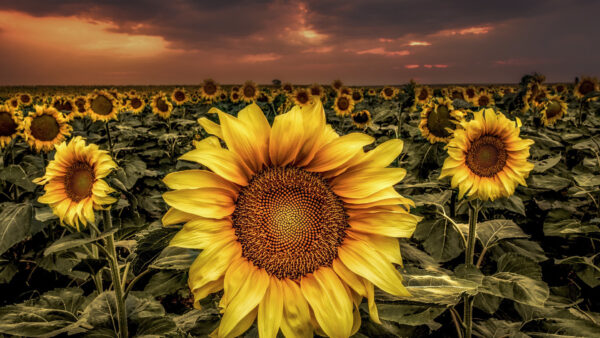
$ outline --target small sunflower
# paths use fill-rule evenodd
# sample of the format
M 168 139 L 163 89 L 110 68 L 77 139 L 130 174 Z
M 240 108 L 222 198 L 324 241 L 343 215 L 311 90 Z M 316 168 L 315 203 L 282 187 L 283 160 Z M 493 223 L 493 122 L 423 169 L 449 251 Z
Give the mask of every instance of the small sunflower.
M 220 88 L 216 81 L 212 79 L 205 79 L 202 84 L 200 88 L 200 95 L 202 99 L 207 101 L 211 101 L 215 100 L 219 96 Z
M 566 94 L 569 90 L 569 89 L 566 84 L 562 83 L 558 83 L 551 87 L 554 89 L 554 93 L 557 95 L 562 95 Z
M 144 98 L 140 96 L 136 95 L 134 95 L 129 97 L 127 108 L 134 114 L 138 114 L 142 112 L 145 108 L 146 106 L 146 102 Z
M 294 90 L 292 97 L 295 105 L 302 106 L 306 105 L 310 103 L 312 99 L 312 97 L 309 90 L 305 88 L 301 88 L 299 87 Z
M 364 128 L 370 124 L 372 120 L 370 112 L 367 110 L 361 110 L 363 111 L 358 111 L 351 114 L 351 117 L 354 125 L 358 128 Z
M 91 118 L 95 121 L 109 121 L 117 118 L 119 110 L 119 106 L 118 102 L 115 98 L 110 92 L 103 90 L 97 90 L 87 96 L 86 108 L 87 112 Z
M 72 128 L 62 114 L 56 108 L 35 105 L 35 112 L 31 112 L 24 120 L 24 136 L 29 145 L 38 152 L 42 151 L 47 152 L 54 150 L 55 145 L 62 143 L 67 137 L 71 135 Z
M 452 137 L 454 131 L 459 123 L 464 120 L 464 114 L 462 111 L 454 109 L 451 99 L 435 99 L 425 106 L 421 112 L 421 118 L 419 126 L 422 136 L 428 140 L 431 143 L 441 142 L 448 143 Z
M 449 97 L 453 100 L 459 99 L 462 100 L 467 101 L 467 97 L 465 88 L 457 86 L 455 86 L 449 89 Z
M 77 107 L 74 103 L 69 97 L 59 96 L 54 96 L 52 100 L 51 106 L 57 110 L 62 113 L 66 120 L 69 121 L 73 119 L 78 113 Z
M 153 113 L 165 119 L 169 118 L 172 112 L 173 108 L 173 104 L 169 100 L 166 94 L 162 92 L 159 92 L 152 97 L 151 104 L 152 109 Z
M 363 101 L 364 97 L 363 91 L 359 88 L 354 88 L 351 94 L 351 96 L 352 98 L 355 103 L 359 103 L 359 102 Z
M 236 103 L 240 101 L 241 100 L 241 96 L 239 92 L 237 91 L 231 91 L 229 98 L 231 102 Z
M 20 104 L 19 98 L 15 96 L 16 97 L 12 97 L 7 100 L 6 104 L 10 109 L 15 110 L 19 108 Z
M 353 91 L 351 88 L 344 86 L 343 86 L 337 91 L 338 93 L 338 95 L 346 95 L 351 96 L 351 95 Z
M 525 100 L 535 107 L 539 107 L 540 106 L 546 101 L 548 97 L 548 93 L 546 88 L 541 86 L 540 86 L 537 91 L 533 92 L 534 91 L 529 91 L 526 93 Z
M 338 116 L 346 116 L 350 114 L 353 110 L 354 108 L 354 103 L 351 97 L 347 95 L 340 95 L 335 98 L 333 105 L 334 110 Z
M 281 90 L 286 94 L 292 94 L 294 90 L 294 86 L 291 83 L 287 82 L 281 86 Z
M 175 89 L 174 89 L 171 95 L 171 101 L 175 103 L 178 106 L 185 104 L 185 103 L 190 101 L 190 97 L 185 89 L 181 88 L 177 88 Z
M 411 202 L 397 193 L 393 186 L 407 174 L 403 168 L 386 168 L 402 151 L 402 140 L 392 139 L 365 153 L 362 148 L 375 140 L 362 132 L 340 136 L 329 126 L 320 101 L 314 99 L 314 104 L 302 107 L 295 106 L 287 113 L 277 116 L 271 126 L 257 104 L 251 104 L 234 116 L 218 111 L 220 125 L 201 118 L 201 123 L 212 136 L 198 143 L 197 148 L 183 155 L 182 159 L 199 163 L 210 170 L 193 169 L 169 174 L 163 180 L 171 190 L 163 194 L 163 199 L 171 207 L 162 220 L 164 225 L 186 223 L 170 242 L 171 246 L 203 250 L 190 267 L 188 284 L 194 296 L 194 307 L 200 307 L 200 301 L 210 294 L 223 291 L 219 305 L 223 314 L 213 337 L 240 337 L 256 320 L 259 337 L 294 336 L 312 337 L 314 333 L 334 337 L 349 337 L 359 329 L 361 318 L 358 305 L 367 297 L 371 320 L 380 324 L 374 297 L 374 286 L 394 296 L 410 296 L 394 264 L 401 264 L 398 238 L 411 236 L 420 217 L 409 214 Z M 223 149 L 218 136 L 228 147 Z
M 33 103 L 33 99 L 31 95 L 27 93 L 20 93 L 16 95 L 18 96 L 17 97 L 20 105 L 24 106 L 28 106 L 32 104 Z
M 86 112 L 86 107 L 87 97 L 83 96 L 77 96 L 73 101 L 74 106 L 75 104 L 76 110 L 76 116 L 80 117 L 85 116 Z
M 314 84 L 313 84 L 309 87 L 309 91 L 311 95 L 312 96 L 317 97 L 321 99 L 325 96 L 325 92 L 324 88 L 320 85 L 316 83 Z
M 246 81 L 242 86 L 239 91 L 242 100 L 245 102 L 249 103 L 254 102 L 259 95 L 259 90 L 256 84 L 252 81 Z
M 332 82 L 331 86 L 334 91 L 338 91 L 344 86 L 342 81 L 338 79 L 337 79 Z
M 380 95 L 381 95 L 384 100 L 391 100 L 394 98 L 395 98 L 399 91 L 398 89 L 390 86 L 385 86 L 381 91 Z
M 496 103 L 495 102 L 492 95 L 488 92 L 487 91 L 483 91 L 476 95 L 474 99 L 472 101 L 473 105 L 477 107 L 488 107 L 492 106 Z
M 56 146 L 56 152 L 54 158 L 47 166 L 45 175 L 33 181 L 40 185 L 44 185 L 45 194 L 38 199 L 39 202 L 47 204 L 52 208 L 54 214 L 59 217 L 61 224 L 65 223 L 80 230 L 80 225 L 84 226 L 95 221 L 94 210 L 104 209 L 105 206 L 116 202 L 115 198 L 108 195 L 115 191 L 103 180 L 117 165 L 105 151 L 99 150 L 98 146 L 94 144 L 86 145 L 84 139 L 78 136 L 68 143 L 64 142 Z
M 459 199 L 465 195 L 483 200 L 492 200 L 502 197 L 507 197 L 513 194 L 518 184 L 526 186 L 525 179 L 533 168 L 533 164 L 527 161 L 530 147 L 535 141 L 519 138 L 520 122 L 514 122 L 506 118 L 503 114 L 489 108 L 474 113 L 474 118 L 468 122 L 464 121 L 461 123 L 462 129 L 456 129 L 453 137 L 446 147 L 449 155 L 446 159 L 442 168 L 440 179 L 448 176 L 452 177 L 451 184 L 453 188 L 459 187 Z
M 376 96 L 377 94 L 377 92 L 375 88 L 369 88 L 367 91 L 367 95 L 370 96 Z
M 578 98 L 582 98 L 586 95 L 590 93 L 598 90 L 598 80 L 595 78 L 587 77 L 583 77 L 575 87 L 573 91 L 574 95 Z
M 473 102 L 478 93 L 475 87 L 473 86 L 468 86 L 468 87 L 464 89 L 465 100 L 469 102 Z
M 220 90 L 218 95 L 217 96 L 215 100 L 218 101 L 222 102 L 227 100 L 229 97 L 226 90 Z
M 541 113 L 542 117 L 541 119 L 545 126 L 553 125 L 557 121 L 561 119 L 567 112 L 567 104 L 563 101 L 559 95 L 551 96 L 543 103 Z
M 272 95 L 266 91 L 265 90 L 261 90 L 258 97 L 257 96 L 256 102 L 267 103 L 272 103 L 274 99 Z
M 20 132 L 23 128 L 23 123 L 22 118 L 11 109 L 5 105 L 0 105 L 0 147 L 3 148 L 11 142 L 14 138 L 20 134 Z

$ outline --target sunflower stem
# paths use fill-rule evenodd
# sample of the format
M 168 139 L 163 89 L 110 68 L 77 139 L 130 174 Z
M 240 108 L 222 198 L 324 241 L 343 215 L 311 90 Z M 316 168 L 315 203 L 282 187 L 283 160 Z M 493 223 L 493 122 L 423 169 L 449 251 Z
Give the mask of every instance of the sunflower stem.
M 92 278 L 96 286 L 98 293 L 99 294 L 103 292 L 102 279 L 102 274 L 100 270 L 92 275 Z M 91 255 L 93 259 L 98 259 L 99 257 L 98 247 L 90 243 Z M 100 233 L 96 226 L 90 224 L 90 234 L 92 238 L 96 238 Z
M 109 123 L 107 120 L 105 123 L 105 128 L 108 142 L 110 155 L 113 159 L 114 158 L 113 153 L 113 145 L 111 136 L 110 132 Z
M 114 240 L 114 234 L 107 236 L 105 241 L 107 252 L 109 253 L 108 257 L 111 274 L 112 283 L 114 288 L 119 326 L 119 337 L 126 338 L 128 335 L 127 316 L 125 306 L 125 302 L 121 280 Z M 104 231 L 110 231 L 113 227 L 111 214 L 109 209 L 103 211 L 103 215 Z
M 467 242 L 467 246 L 465 254 L 465 263 L 468 269 L 474 267 L 473 263 L 474 259 L 474 254 L 476 235 L 476 229 L 478 216 L 480 208 L 479 202 L 468 202 L 469 210 L 469 229 Z M 470 338 L 472 334 L 472 317 L 474 297 L 466 294 L 463 296 L 464 306 L 464 313 L 463 317 L 464 319 L 465 333 L 464 338 Z

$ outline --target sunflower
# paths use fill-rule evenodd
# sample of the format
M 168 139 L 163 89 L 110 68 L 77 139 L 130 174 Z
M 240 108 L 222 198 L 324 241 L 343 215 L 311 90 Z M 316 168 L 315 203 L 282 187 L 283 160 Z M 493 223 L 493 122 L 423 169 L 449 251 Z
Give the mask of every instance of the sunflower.
M 256 100 L 256 102 L 267 103 L 272 103 L 274 99 L 272 95 L 264 90 L 261 90 Z
M 231 91 L 229 98 L 231 102 L 236 103 L 240 101 L 241 100 L 241 96 L 239 92 L 237 91 Z
M 578 98 L 582 98 L 586 95 L 594 91 L 598 91 L 598 82 L 596 78 L 587 77 L 583 77 L 575 87 L 573 92 L 576 97 Z
M 16 95 L 18 96 L 17 97 L 20 105 L 24 106 L 28 106 L 32 104 L 33 103 L 33 99 L 31 95 L 27 93 L 20 93 Z
M 321 99 L 325 96 L 325 92 L 324 88 L 320 85 L 316 83 L 314 84 L 313 84 L 309 87 L 309 91 L 311 95 L 312 96 L 317 97 Z
M 461 100 L 467 101 L 467 97 L 465 88 L 456 86 L 455 86 L 449 89 L 449 95 L 452 100 L 460 99 Z
M 57 110 L 62 113 L 66 120 L 69 121 L 73 119 L 78 113 L 77 107 L 72 100 L 68 97 L 58 96 L 54 96 L 50 105 Z
M 535 107 L 539 107 L 540 106 L 547 100 L 548 96 L 547 90 L 543 87 L 539 86 L 537 91 L 533 92 L 534 91 L 527 91 L 526 95 L 525 100 L 531 104 Z
M 44 185 L 45 194 L 38 199 L 39 202 L 47 204 L 52 208 L 54 214 L 59 217 L 61 224 L 65 223 L 80 230 L 80 224 L 84 226 L 95 221 L 94 210 L 102 209 L 107 205 L 114 203 L 116 199 L 108 195 L 114 191 L 103 179 L 117 166 L 106 151 L 99 150 L 98 146 L 94 144 L 86 145 L 83 138 L 77 136 L 68 143 L 64 142 L 56 146 L 56 152 L 54 158 L 47 166 L 45 175 L 33 181 L 40 185 Z
M 14 110 L 19 108 L 20 104 L 19 98 L 15 96 L 16 97 L 12 97 L 7 100 L 6 104 L 9 108 Z
M 465 100 L 469 102 L 473 102 L 473 101 L 477 95 L 477 91 L 475 87 L 473 86 L 469 86 L 466 88 L 464 88 L 464 92 Z
M 309 104 L 312 100 L 312 96 L 310 93 L 309 89 L 305 88 L 301 88 L 299 87 L 294 90 L 294 91 L 292 95 L 292 99 L 293 99 L 295 105 L 302 106 Z
M 551 96 L 543 103 L 541 113 L 542 117 L 541 119 L 545 126 L 553 125 L 557 121 L 561 119 L 567 112 L 567 104 L 563 101 L 559 95 Z
M 535 141 L 520 138 L 520 121 L 514 122 L 506 118 L 503 114 L 489 108 L 474 113 L 474 118 L 470 121 L 461 123 L 462 129 L 456 129 L 453 137 L 446 147 L 449 155 L 446 159 L 442 168 L 440 178 L 452 176 L 451 184 L 453 188 L 459 187 L 459 199 L 465 195 L 483 200 L 494 199 L 501 197 L 507 197 L 513 194 L 518 184 L 526 186 L 525 179 L 533 168 L 533 164 L 527 161 L 530 147 Z
M 563 95 L 567 93 L 568 89 L 567 85 L 561 83 L 553 85 L 553 88 L 556 95 Z
M 246 81 L 242 86 L 239 91 L 241 99 L 245 102 L 249 103 L 254 102 L 259 95 L 259 91 L 256 84 L 252 81 Z
M 344 86 L 343 86 L 337 91 L 338 95 L 346 95 L 351 96 L 353 91 L 351 88 Z
M 332 82 L 331 86 L 334 91 L 339 91 L 343 86 L 343 82 L 341 80 L 337 79 Z
M 186 90 L 182 88 L 177 88 L 175 89 L 174 89 L 171 95 L 171 101 L 172 101 L 178 106 L 182 105 L 189 101 L 190 99 L 189 95 L 188 95 Z
M 140 96 L 136 95 L 134 95 L 129 97 L 127 108 L 134 114 L 138 114 L 142 112 L 145 108 L 146 107 L 146 103 L 145 99 Z
M 358 111 L 351 114 L 351 117 L 354 125 L 358 128 L 364 128 L 370 124 L 372 120 L 371 119 L 371 115 L 369 111 L 367 110 L 361 110 L 363 111 Z
M 377 92 L 375 88 L 369 88 L 367 91 L 367 95 L 370 96 L 376 96 L 377 94 Z
M 218 97 L 219 93 L 219 85 L 212 79 L 205 79 L 202 84 L 200 88 L 200 95 L 202 99 L 208 101 L 212 101 L 216 99 Z
M 475 96 L 475 97 L 472 101 L 473 105 L 477 107 L 487 107 L 492 106 L 496 103 L 495 102 L 492 95 L 488 92 L 486 91 L 482 92 L 481 92 Z
M 334 110 L 338 116 L 345 116 L 349 115 L 352 111 L 354 107 L 354 103 L 351 97 L 347 95 L 340 95 L 335 98 L 333 106 Z
M 86 109 L 90 117 L 95 121 L 107 121 L 117 119 L 119 108 L 118 102 L 110 92 L 103 90 L 97 90 L 87 96 Z
M 152 110 L 154 114 L 158 115 L 164 119 L 168 119 L 170 116 L 173 109 L 173 104 L 169 100 L 167 96 L 164 92 L 159 92 L 152 97 L 151 104 Z
M 460 122 L 464 120 L 464 114 L 462 111 L 454 109 L 451 99 L 435 99 L 425 106 L 421 112 L 421 118 L 419 126 L 422 136 L 428 140 L 431 144 L 438 142 L 449 142 L 455 129 Z
M 171 190 L 162 196 L 170 208 L 163 218 L 163 225 L 186 223 L 170 242 L 171 246 L 203 250 L 190 267 L 188 284 L 194 296 L 194 307 L 209 294 L 224 290 L 219 304 L 223 315 L 214 336 L 225 337 L 240 336 L 256 319 L 259 337 L 288 336 L 312 337 L 314 333 L 335 337 L 348 337 L 357 331 L 360 325 L 359 305 L 366 296 L 371 319 L 380 323 L 374 298 L 374 286 L 396 296 L 409 296 L 394 264 L 402 264 L 397 237 L 410 237 L 419 219 L 408 211 L 412 202 L 398 194 L 393 187 L 407 172 L 401 168 L 386 168 L 401 152 L 403 142 L 397 139 L 390 140 L 365 153 L 362 148 L 375 139 L 359 132 L 339 137 L 327 123 L 321 102 L 316 99 L 313 105 L 294 107 L 287 113 L 277 116 L 271 126 L 258 106 L 253 103 L 234 116 L 219 111 L 220 125 L 204 119 L 202 124 L 208 132 L 219 137 L 228 147 L 222 148 L 218 137 L 209 137 L 198 143 L 198 148 L 183 155 L 181 159 L 197 162 L 211 171 L 195 169 L 171 173 L 163 179 Z
M 75 104 L 76 110 L 76 116 L 80 117 L 85 116 L 86 110 L 86 106 L 87 98 L 84 96 L 77 96 L 73 101 L 74 106 Z
M 286 82 L 281 86 L 281 90 L 285 93 L 288 94 L 292 94 L 294 90 L 294 88 L 292 84 L 288 82 Z
M 356 88 L 352 91 L 351 96 L 352 98 L 355 103 L 359 103 L 359 102 L 363 101 L 364 97 L 363 91 L 359 88 Z
M 381 96 L 386 100 L 391 100 L 398 94 L 399 90 L 396 88 L 389 86 L 385 86 L 381 91 Z
M 56 145 L 65 141 L 66 137 L 71 135 L 72 128 L 62 114 L 56 108 L 35 105 L 35 112 L 31 112 L 24 120 L 24 136 L 29 145 L 37 151 L 51 152 Z
M 11 109 L 5 105 L 0 105 L 0 147 L 4 147 L 10 143 L 20 132 L 23 128 L 23 123 L 22 118 Z

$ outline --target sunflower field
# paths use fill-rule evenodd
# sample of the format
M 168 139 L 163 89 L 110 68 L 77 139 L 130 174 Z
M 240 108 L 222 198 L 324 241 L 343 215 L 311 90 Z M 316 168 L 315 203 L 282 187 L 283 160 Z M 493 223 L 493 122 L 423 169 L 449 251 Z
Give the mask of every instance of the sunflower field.
M 0 87 L 0 335 L 34 337 L 237 337 L 473 337 L 600 337 L 600 330 L 600 192 L 600 90 L 596 78 L 582 77 L 574 83 L 546 83 L 543 75 L 531 73 L 512 85 L 443 85 L 347 86 L 339 79 L 330 84 L 294 85 L 290 83 L 223 85 L 209 78 L 197 86 L 83 87 Z

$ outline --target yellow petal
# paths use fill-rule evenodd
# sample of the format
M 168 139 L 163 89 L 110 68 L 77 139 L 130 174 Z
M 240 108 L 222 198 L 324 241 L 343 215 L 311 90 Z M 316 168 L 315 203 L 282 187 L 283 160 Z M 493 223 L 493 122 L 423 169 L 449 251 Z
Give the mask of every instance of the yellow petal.
M 231 221 L 226 219 L 219 220 L 203 218 L 199 218 L 185 224 L 181 230 L 171 239 L 169 245 L 179 247 L 185 248 L 202 249 L 211 245 L 215 241 L 228 238 L 232 240 L 237 240 L 234 229 L 232 228 Z
M 303 121 L 300 109 L 292 109 L 287 113 L 277 116 L 274 121 L 269 142 L 269 151 L 271 163 L 275 166 L 284 166 L 295 161 L 300 150 L 303 145 L 304 136 Z
M 313 338 L 313 328 L 311 322 L 310 310 L 306 300 L 303 296 L 300 287 L 293 281 L 284 278 L 281 283 L 284 299 L 283 315 L 281 323 L 281 332 L 287 337 L 300 337 Z
M 201 117 L 203 118 L 198 119 L 198 123 L 205 129 L 208 134 L 214 135 L 220 138 L 221 139 L 223 139 L 223 134 L 220 125 L 212 121 L 205 117 Z
M 355 198 L 363 198 L 376 193 L 380 191 L 392 187 L 406 176 L 406 170 L 402 168 L 369 168 L 365 169 L 343 174 L 333 179 L 331 183 L 333 191 L 338 195 L 342 197 Z
M 223 134 L 223 138 L 229 150 L 237 154 L 242 161 L 251 169 L 253 173 L 260 171 L 265 164 L 264 157 L 266 156 L 262 152 L 263 148 L 258 145 L 256 141 L 255 135 L 248 125 L 236 118 L 226 113 L 219 113 L 219 117 Z
M 222 218 L 232 214 L 235 209 L 234 198 L 228 190 L 216 188 L 204 188 L 202 189 L 183 189 L 165 192 L 162 197 L 168 205 L 185 212 L 207 218 Z
M 351 271 L 338 259 L 334 259 L 332 266 L 333 269 L 340 278 L 350 287 L 358 294 L 364 297 L 368 296 L 367 295 L 365 287 L 364 289 L 364 284 L 361 278 L 357 275 Z
M 300 282 L 302 292 L 312 309 L 316 319 L 319 325 L 328 336 L 335 337 L 350 337 L 353 325 L 353 305 L 351 300 L 346 291 L 344 286 L 333 270 L 327 267 L 321 267 L 312 273 L 302 277 Z
M 226 179 L 239 185 L 244 186 L 248 184 L 248 175 L 249 169 L 241 162 L 236 154 L 228 150 L 214 147 L 211 148 L 203 147 L 191 151 L 181 156 L 180 159 L 199 163 L 207 167 L 218 175 Z
M 162 225 L 167 226 L 187 222 L 193 219 L 198 217 L 196 215 L 184 212 L 175 208 L 171 207 L 165 214 L 162 219 Z
M 367 233 L 392 237 L 397 237 L 410 238 L 416 227 L 416 224 L 420 221 L 420 217 L 407 213 L 379 212 L 377 213 L 370 213 L 359 216 L 349 218 L 349 223 L 352 230 Z
M 170 189 L 184 189 L 207 188 L 220 188 L 229 190 L 236 194 L 239 192 L 239 187 L 229 181 L 214 173 L 209 171 L 193 169 L 191 170 L 185 170 L 171 173 L 165 176 L 163 181 Z
M 362 152 L 363 147 L 373 142 L 374 140 L 371 136 L 360 133 L 352 133 L 338 138 L 325 145 L 317 151 L 312 161 L 306 166 L 306 170 L 310 171 L 319 172 L 327 171 L 339 168 L 349 161 L 360 152 Z
M 284 298 L 281 283 L 278 278 L 271 276 L 270 280 L 270 284 L 265 294 L 265 296 L 259 305 L 258 310 L 258 329 L 259 337 L 270 337 L 275 338 L 279 330 L 283 314 L 283 304 Z

